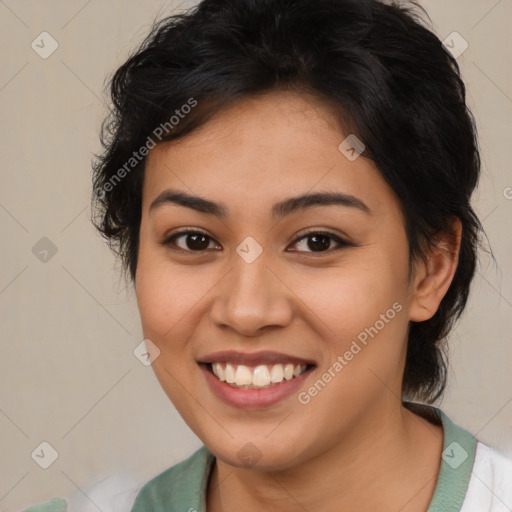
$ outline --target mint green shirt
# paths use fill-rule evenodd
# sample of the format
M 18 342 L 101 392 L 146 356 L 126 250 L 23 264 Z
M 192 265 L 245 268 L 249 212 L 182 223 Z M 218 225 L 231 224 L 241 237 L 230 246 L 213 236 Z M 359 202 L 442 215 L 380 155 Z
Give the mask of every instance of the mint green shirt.
M 131 512 L 206 512 L 206 495 L 209 477 L 216 458 L 204 445 L 188 458 L 163 472 L 145 484 L 137 496 Z M 455 424 L 439 409 L 431 407 L 426 410 L 432 420 L 443 426 L 444 432 L 443 451 L 439 474 L 434 493 L 427 512 L 459 512 L 465 498 L 475 457 L 477 441 L 470 433 Z

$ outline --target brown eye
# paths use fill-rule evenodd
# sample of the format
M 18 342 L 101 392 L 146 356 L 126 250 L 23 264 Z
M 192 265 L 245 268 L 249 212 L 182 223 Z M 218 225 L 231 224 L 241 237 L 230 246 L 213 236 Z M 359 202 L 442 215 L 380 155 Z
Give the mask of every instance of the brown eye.
M 333 242 L 340 247 L 352 245 L 337 235 L 327 232 L 312 232 L 301 237 L 293 243 L 300 248 L 295 251 L 300 252 L 314 252 L 312 253 L 327 252 L 332 248 L 331 243 Z
M 311 235 L 307 237 L 308 240 L 307 244 L 308 248 L 315 252 L 327 250 L 330 248 L 331 241 L 332 239 L 326 235 L 321 234 L 319 235 Z
M 172 235 L 160 243 L 165 246 L 175 246 L 179 249 L 190 252 L 202 252 L 211 247 L 210 246 L 214 239 L 203 233 L 198 231 L 182 231 Z

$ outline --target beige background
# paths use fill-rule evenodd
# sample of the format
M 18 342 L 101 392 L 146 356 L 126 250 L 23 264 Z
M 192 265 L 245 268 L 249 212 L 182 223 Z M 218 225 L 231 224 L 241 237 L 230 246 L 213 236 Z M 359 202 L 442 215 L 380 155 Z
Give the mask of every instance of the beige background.
M 89 205 L 91 153 L 99 150 L 98 131 L 104 112 L 102 105 L 104 78 L 120 64 L 145 34 L 154 19 L 191 3 L 79 0 L 0 0 L 0 35 L 2 47 L 0 74 L 1 155 L 0 216 L 3 243 L 0 276 L 1 354 L 0 359 L 0 511 L 14 511 L 55 496 L 77 495 L 82 501 L 75 510 L 111 510 L 107 495 L 122 492 L 127 503 L 144 481 L 191 453 L 200 443 L 181 420 L 159 386 L 150 367 L 143 366 L 132 353 L 142 339 L 134 293 L 124 290 L 113 256 L 91 226 Z M 454 420 L 486 442 L 512 454 L 512 239 L 511 235 L 512 193 L 511 155 L 512 73 L 510 63 L 512 4 L 509 0 L 422 0 L 441 39 L 457 30 L 470 45 L 459 60 L 468 89 L 469 102 L 479 125 L 484 174 L 474 203 L 489 237 L 499 268 L 484 254 L 465 316 L 453 335 L 450 386 L 442 407 Z M 58 451 L 58 459 L 45 471 L 35 463 L 30 454 L 45 440 Z M 48 59 L 42 59 L 30 46 L 42 31 L 48 31 L 60 46 Z M 46 262 L 40 261 L 31 250 L 42 237 L 50 238 L 58 252 Z

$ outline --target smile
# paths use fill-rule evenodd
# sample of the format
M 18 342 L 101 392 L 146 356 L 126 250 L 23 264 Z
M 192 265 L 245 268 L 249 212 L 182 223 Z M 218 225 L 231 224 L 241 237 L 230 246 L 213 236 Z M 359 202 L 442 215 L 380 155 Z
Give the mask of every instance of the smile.
M 288 381 L 298 377 L 306 371 L 308 365 L 304 364 L 292 364 L 294 363 L 251 366 L 233 363 L 217 363 L 211 363 L 211 371 L 221 382 L 225 382 L 231 386 L 246 389 L 262 389 L 270 387 L 280 383 L 284 380 Z
M 207 385 L 213 396 L 232 407 L 247 409 L 260 409 L 272 406 L 276 406 L 297 393 L 304 383 L 313 373 L 317 365 L 316 361 L 289 354 L 272 351 L 244 352 L 229 350 L 225 350 L 201 356 L 196 360 L 203 374 Z

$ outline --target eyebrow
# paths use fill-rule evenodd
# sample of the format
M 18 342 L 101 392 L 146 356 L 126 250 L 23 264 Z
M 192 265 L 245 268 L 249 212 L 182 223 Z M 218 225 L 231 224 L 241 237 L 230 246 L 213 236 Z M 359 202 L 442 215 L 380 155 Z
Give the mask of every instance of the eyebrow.
M 304 210 L 309 208 L 321 206 L 330 206 L 334 205 L 355 208 L 360 210 L 367 214 L 371 215 L 371 210 L 363 201 L 352 195 L 339 192 L 325 192 L 323 193 L 308 193 L 281 201 L 273 205 L 272 210 L 272 218 L 279 219 L 296 212 Z M 225 220 L 228 216 L 228 209 L 222 204 L 197 196 L 191 195 L 182 191 L 168 189 L 159 194 L 149 207 L 150 214 L 155 209 L 166 204 L 174 204 L 189 208 L 199 212 L 216 216 Z

